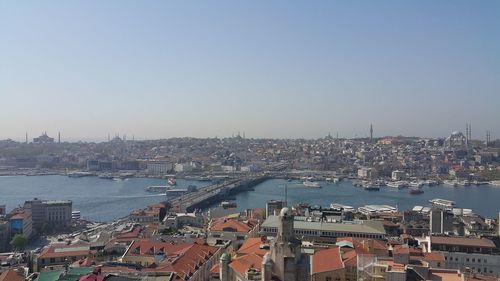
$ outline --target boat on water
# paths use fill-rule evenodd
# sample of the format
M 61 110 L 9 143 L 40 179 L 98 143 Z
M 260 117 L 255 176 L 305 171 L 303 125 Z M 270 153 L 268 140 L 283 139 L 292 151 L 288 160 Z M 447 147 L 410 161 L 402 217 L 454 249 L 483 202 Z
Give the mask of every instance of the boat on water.
M 415 195 L 422 194 L 425 192 L 422 189 L 413 187 L 409 189 L 409 194 Z
M 385 183 L 378 181 L 370 181 L 372 182 L 367 181 L 363 181 L 362 186 L 365 190 L 372 191 L 379 191 L 381 186 L 385 186 Z
M 369 182 L 363 184 L 363 188 L 368 191 L 378 191 L 380 190 L 380 186 L 376 185 L 375 183 Z
M 335 178 L 325 178 L 325 181 L 331 183 L 338 183 L 340 181 L 339 178 L 333 177 Z
M 89 172 L 85 172 L 81 171 L 82 172 L 73 172 L 67 173 L 67 176 L 73 178 L 87 177 L 91 176 L 95 176 L 94 174 Z
M 393 188 L 402 189 L 408 187 L 408 184 L 406 182 L 400 181 L 396 181 L 398 182 L 390 182 L 386 183 L 387 186 Z
M 114 177 L 110 174 L 100 174 L 98 177 L 101 179 L 108 179 L 112 180 Z
M 168 186 L 149 186 L 144 188 L 146 192 L 157 193 L 163 193 L 167 191 Z
M 236 208 L 237 206 L 236 202 L 230 201 L 224 201 L 220 203 L 220 207 L 221 207 L 225 209 L 232 208 Z
M 453 186 L 453 187 L 457 187 L 458 185 L 458 181 L 454 180 L 445 180 L 442 182 L 446 185 Z
M 490 185 L 496 186 L 500 186 L 500 180 L 497 180 L 489 182 Z
M 435 186 L 439 184 L 437 181 L 433 180 L 427 180 L 426 183 L 428 186 Z
M 75 210 L 71 212 L 72 221 L 73 220 L 80 220 L 81 218 L 81 212 L 77 210 Z
M 410 181 L 410 186 L 413 187 L 420 188 L 425 184 L 421 181 L 412 181 L 411 183 Z
M 303 182 L 303 185 L 307 187 L 314 188 L 321 188 L 321 185 L 317 182 L 307 180 Z
M 168 178 L 167 183 L 169 184 L 167 185 L 174 186 L 176 185 L 176 180 L 173 178 Z

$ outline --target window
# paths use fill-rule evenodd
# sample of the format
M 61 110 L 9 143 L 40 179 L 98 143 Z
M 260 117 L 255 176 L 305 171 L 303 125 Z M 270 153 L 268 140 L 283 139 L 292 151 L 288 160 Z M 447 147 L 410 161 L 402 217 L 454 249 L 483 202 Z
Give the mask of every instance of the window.
M 440 267 L 441 265 L 441 263 L 439 261 L 437 264 L 437 267 Z
M 475 258 L 472 258 L 472 262 L 475 262 Z
M 466 258 L 466 262 L 469 262 L 469 258 Z
M 325 281 L 332 281 L 332 278 L 328 276 L 326 278 L 325 276 Z

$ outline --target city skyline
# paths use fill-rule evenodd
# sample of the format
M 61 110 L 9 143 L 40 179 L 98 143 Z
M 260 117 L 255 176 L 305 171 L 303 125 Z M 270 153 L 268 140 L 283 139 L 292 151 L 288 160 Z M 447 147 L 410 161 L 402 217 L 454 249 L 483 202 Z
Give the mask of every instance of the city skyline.
M 101 3 L 81 1 L 66 6 L 56 2 L 0 3 L 0 35 L 7 44 L 0 44 L 0 93 L 2 99 L 0 137 L 22 140 L 27 130 L 33 138 L 45 130 L 54 137 L 61 131 L 64 139 L 87 139 L 105 140 L 108 133 L 120 132 L 141 139 L 151 139 L 188 136 L 195 137 L 221 137 L 244 132 L 250 138 L 316 138 L 338 133 L 343 137 L 369 137 L 369 123 L 374 123 L 374 136 L 397 135 L 429 137 L 445 137 L 452 131 L 464 131 L 466 122 L 472 123 L 474 139 L 483 139 L 490 130 L 492 140 L 499 137 L 497 128 L 500 82 L 497 77 L 500 73 L 500 19 L 498 2 L 470 3 L 458 0 L 452 4 L 431 2 L 397 3 L 384 1 L 375 3 L 321 2 L 313 3 L 274 2 L 240 3 L 229 2 L 216 6 L 205 3 L 181 3 L 112 1 Z

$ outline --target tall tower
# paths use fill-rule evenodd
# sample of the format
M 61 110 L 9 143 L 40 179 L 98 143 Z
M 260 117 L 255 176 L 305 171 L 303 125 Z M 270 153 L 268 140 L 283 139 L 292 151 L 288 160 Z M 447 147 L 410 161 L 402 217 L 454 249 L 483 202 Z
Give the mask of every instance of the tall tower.
M 60 145 L 61 141 L 61 135 L 59 131 L 58 133 L 58 142 Z
M 28 134 L 26 131 L 25 138 L 25 143 L 28 144 Z
M 231 262 L 231 258 L 229 254 L 225 253 L 223 253 L 220 258 L 219 261 L 219 277 L 221 281 L 228 281 L 230 280 L 229 271 L 229 263 Z
M 374 125 L 370 124 L 370 143 L 374 142 L 373 141 L 373 126 Z
M 299 271 L 297 266 L 301 257 L 301 249 L 300 251 L 301 242 L 295 237 L 294 228 L 294 216 L 288 207 L 284 207 L 280 211 L 277 236 L 271 246 L 271 256 L 274 266 L 274 271 L 280 280 L 294 281 L 295 280 L 301 280 L 298 276 Z

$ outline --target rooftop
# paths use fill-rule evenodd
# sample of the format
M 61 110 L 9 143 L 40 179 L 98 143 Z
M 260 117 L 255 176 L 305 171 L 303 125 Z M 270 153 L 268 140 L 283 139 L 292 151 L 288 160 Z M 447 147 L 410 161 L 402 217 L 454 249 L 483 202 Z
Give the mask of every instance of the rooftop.
M 496 248 L 496 246 L 492 240 L 481 238 L 482 239 L 476 238 L 452 237 L 431 236 L 431 243 L 434 244 L 452 245 L 459 246 L 473 247 L 484 248 Z
M 386 232 L 381 221 L 376 221 L 372 220 L 368 221 L 362 221 L 338 223 L 332 222 L 318 222 L 300 221 L 294 220 L 294 228 L 296 229 L 316 230 L 329 231 L 340 232 L 359 233 L 380 234 L 385 235 Z M 269 216 L 262 225 L 262 227 L 277 227 L 280 219 L 276 216 Z
M 312 266 L 311 273 L 318 273 L 332 271 L 344 268 L 344 264 L 341 256 L 339 247 L 333 247 L 333 248 L 318 250 L 320 251 L 316 251 L 312 257 Z

